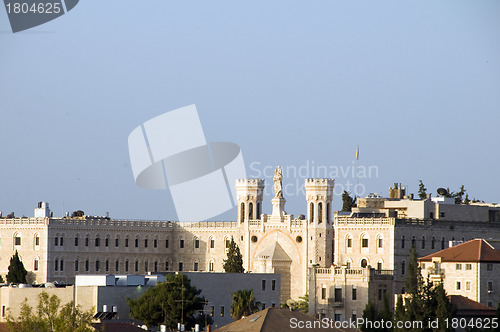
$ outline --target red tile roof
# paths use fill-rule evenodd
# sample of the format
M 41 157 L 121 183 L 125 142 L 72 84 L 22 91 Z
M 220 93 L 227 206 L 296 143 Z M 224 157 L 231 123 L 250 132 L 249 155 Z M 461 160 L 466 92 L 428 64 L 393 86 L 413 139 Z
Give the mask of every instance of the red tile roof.
M 474 239 L 467 242 L 442 250 L 430 255 L 419 258 L 419 261 L 432 261 L 432 257 L 441 257 L 442 262 L 500 262 L 500 250 L 496 250 L 486 241 L 482 239 Z
M 456 317 L 491 317 L 496 315 L 496 309 L 486 306 L 482 304 L 460 295 L 449 295 L 450 302 L 452 303 L 457 310 L 455 314 Z

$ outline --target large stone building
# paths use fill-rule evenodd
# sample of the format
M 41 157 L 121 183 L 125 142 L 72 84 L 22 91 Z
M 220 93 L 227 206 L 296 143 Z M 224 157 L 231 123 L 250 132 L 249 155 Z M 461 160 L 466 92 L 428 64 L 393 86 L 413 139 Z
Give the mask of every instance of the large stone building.
M 281 303 L 290 298 L 297 299 L 307 293 L 307 268 L 315 263 L 325 267 L 331 266 L 333 257 L 332 249 L 333 239 L 332 214 L 331 210 L 333 183 L 332 179 L 306 179 L 306 188 L 309 219 L 297 218 L 285 213 L 281 184 L 281 172 L 278 168 L 272 214 L 261 214 L 264 181 L 256 179 L 237 180 L 238 217 L 236 222 L 186 222 L 119 220 L 103 217 L 88 216 L 80 213 L 60 218 L 53 217 L 47 202 L 39 202 L 33 218 L 0 218 L 0 273 L 6 275 L 10 257 L 17 251 L 29 272 L 30 281 L 41 283 L 51 281 L 73 283 L 76 274 L 144 274 L 149 272 L 194 271 L 221 272 L 231 237 L 235 240 L 243 255 L 246 272 L 277 273 L 281 274 Z
M 313 314 L 349 318 L 355 311 L 358 316 L 368 297 L 350 304 L 347 285 L 351 283 L 367 288 L 366 294 L 371 294 L 378 299 L 379 285 L 386 285 L 387 292 L 396 293 L 404 292 L 403 288 L 409 249 L 414 244 L 420 257 L 447 248 L 449 241 L 463 241 L 475 238 L 487 238 L 491 243 L 500 238 L 500 206 L 488 204 L 455 205 L 453 200 L 443 197 L 415 199 L 398 185 L 390 189 L 389 199 L 375 196 L 359 199 L 359 206 L 348 213 L 332 211 L 334 181 L 330 179 L 305 179 L 307 216 L 296 217 L 285 212 L 285 199 L 282 194 L 281 171 L 279 167 L 275 172 L 273 210 L 271 214 L 262 213 L 264 180 L 254 179 L 236 180 L 238 215 L 235 222 L 189 222 L 116 220 L 106 217 L 81 216 L 57 218 L 52 217 L 47 203 L 40 203 L 33 218 L 0 218 L 0 273 L 6 275 L 10 257 L 17 249 L 32 279 L 38 282 L 54 281 L 73 282 L 75 274 L 143 274 L 148 272 L 191 271 L 221 272 L 230 238 L 234 238 L 243 255 L 244 267 L 247 272 L 277 273 L 281 275 L 281 303 L 291 298 L 296 300 L 307 293 L 314 294 L 311 308 L 318 308 Z M 337 295 L 342 288 L 344 302 L 327 301 Z M 319 296 L 325 287 L 325 300 Z M 310 278 L 313 270 L 317 269 L 314 278 Z M 378 273 L 369 269 L 391 272 Z
M 476 239 L 463 243 L 461 243 L 433 254 L 418 259 L 423 277 L 433 282 L 442 282 L 445 289 L 448 295 L 460 295 L 480 303 L 489 307 L 496 307 L 500 300 L 500 262 L 500 250 L 496 250 L 486 241 L 482 239 Z

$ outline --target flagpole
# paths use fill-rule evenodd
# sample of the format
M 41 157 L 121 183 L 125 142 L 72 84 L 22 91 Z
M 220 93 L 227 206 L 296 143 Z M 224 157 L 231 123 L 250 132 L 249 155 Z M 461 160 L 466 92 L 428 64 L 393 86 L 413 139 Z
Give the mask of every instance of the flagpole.
M 356 202 L 358 202 L 359 198 L 359 161 L 359 145 L 357 145 L 356 154 L 356 171 L 355 169 L 356 175 L 356 190 L 355 188 L 356 194 Z

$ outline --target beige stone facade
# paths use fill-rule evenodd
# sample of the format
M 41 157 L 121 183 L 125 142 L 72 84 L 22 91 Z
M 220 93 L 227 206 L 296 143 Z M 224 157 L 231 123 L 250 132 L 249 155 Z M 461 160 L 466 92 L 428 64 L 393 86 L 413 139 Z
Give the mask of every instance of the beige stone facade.
M 185 222 L 118 220 L 102 217 L 80 217 L 52 218 L 47 205 L 40 204 L 35 213 L 35 218 L 0 219 L 0 273 L 6 275 L 10 257 L 17 250 L 32 278 L 39 283 L 50 281 L 73 282 L 75 274 L 143 274 L 148 272 L 189 271 L 221 272 L 229 241 L 233 237 L 243 254 L 244 266 L 246 272 L 277 273 L 281 275 L 281 303 L 291 298 L 296 300 L 307 293 L 317 293 L 324 282 L 334 287 L 339 277 L 334 273 L 335 280 L 317 282 L 314 289 L 310 281 L 310 268 L 314 266 L 319 269 L 335 268 L 389 270 L 394 283 L 386 288 L 394 293 L 404 292 L 403 288 L 410 245 L 415 245 L 419 256 L 424 256 L 448 247 L 450 241 L 464 241 L 474 238 L 485 238 L 494 243 L 500 238 L 500 206 L 484 204 L 456 205 L 448 199 L 440 197 L 420 200 L 405 194 L 405 190 L 398 185 L 390 189 L 390 198 L 372 197 L 359 199 L 359 207 L 348 213 L 332 211 L 334 181 L 330 179 L 305 179 L 307 215 L 299 218 L 285 212 L 286 199 L 280 190 L 280 183 L 275 182 L 276 196 L 272 199 L 273 211 L 269 215 L 262 212 L 264 181 L 257 179 L 241 179 L 236 182 L 238 214 L 235 222 Z M 325 309 L 325 314 L 348 318 L 360 310 L 359 302 L 350 305 L 348 298 L 341 304 L 335 304 L 335 311 Z M 346 284 L 351 281 L 372 291 L 372 284 L 378 290 L 375 275 L 357 280 L 347 273 Z M 312 303 L 317 308 L 326 303 Z

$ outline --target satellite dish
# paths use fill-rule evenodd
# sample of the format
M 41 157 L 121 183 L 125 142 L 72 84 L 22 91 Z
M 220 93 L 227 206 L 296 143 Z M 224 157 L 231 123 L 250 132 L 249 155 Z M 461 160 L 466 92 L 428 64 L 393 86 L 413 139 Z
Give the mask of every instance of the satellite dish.
M 446 196 L 448 195 L 448 191 L 444 188 L 438 188 L 437 191 L 438 195 L 442 196 Z

